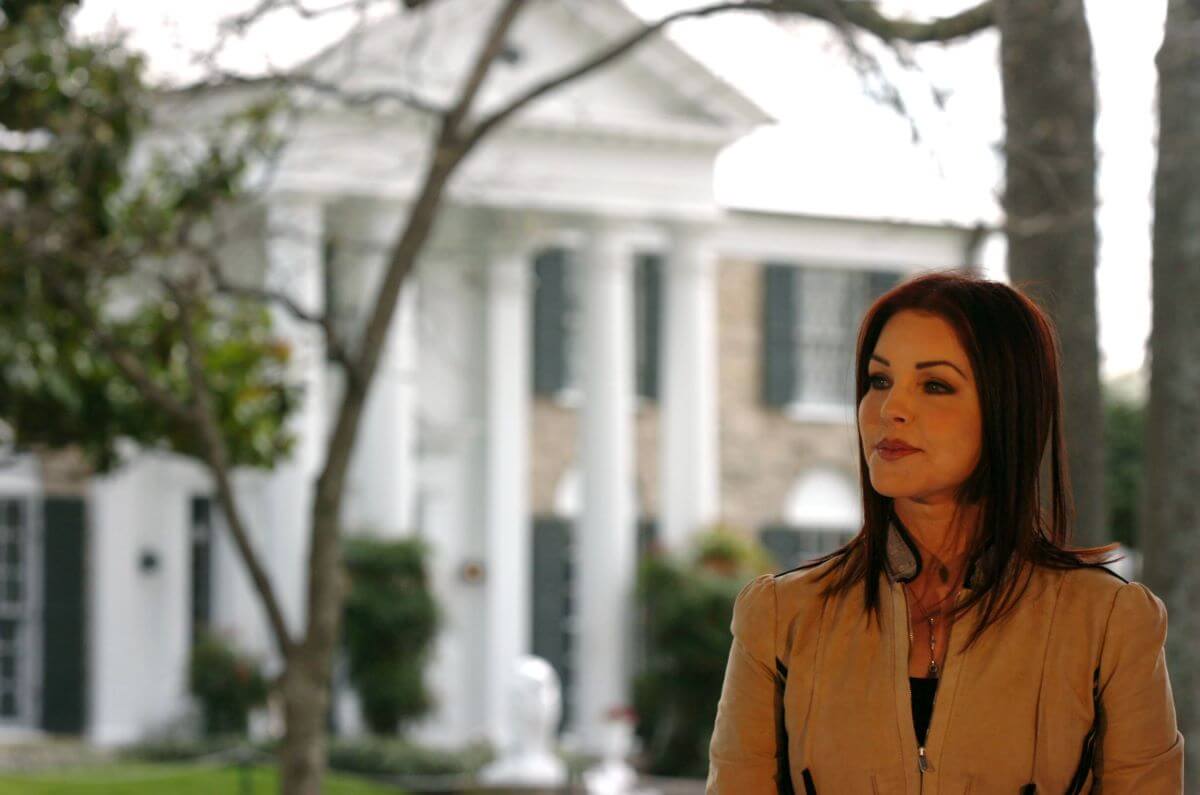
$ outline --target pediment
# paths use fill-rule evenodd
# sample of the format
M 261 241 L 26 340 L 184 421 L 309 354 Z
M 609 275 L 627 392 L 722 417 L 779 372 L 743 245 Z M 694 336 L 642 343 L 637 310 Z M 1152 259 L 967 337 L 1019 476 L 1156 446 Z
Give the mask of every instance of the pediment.
M 647 130 L 659 125 L 675 129 L 693 129 L 715 139 L 731 141 L 772 117 L 660 33 L 605 67 L 536 100 L 516 118 L 518 122 L 577 131 L 625 129 Z M 323 81 L 357 94 L 411 95 L 436 106 L 448 106 L 462 84 L 471 59 L 478 50 L 497 6 L 496 0 L 442 0 L 418 11 L 396 11 L 354 31 L 302 67 Z M 644 23 L 619 0 L 558 0 L 530 3 L 515 24 L 504 56 L 495 64 L 484 87 L 478 108 L 482 111 L 501 106 L 520 93 L 616 42 Z

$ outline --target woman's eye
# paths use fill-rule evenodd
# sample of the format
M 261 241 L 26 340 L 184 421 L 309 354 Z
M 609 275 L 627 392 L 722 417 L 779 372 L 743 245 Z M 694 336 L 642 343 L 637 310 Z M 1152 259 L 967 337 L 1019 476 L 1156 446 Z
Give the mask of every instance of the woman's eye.
M 954 390 L 945 384 L 938 381 L 931 380 L 924 383 L 927 388 L 932 387 L 936 388 L 933 393 L 938 394 L 953 394 Z M 886 387 L 887 383 L 879 384 L 880 381 L 887 382 L 887 376 L 880 374 L 870 374 L 868 377 L 868 384 L 870 388 L 882 388 Z
M 878 380 L 882 379 L 886 380 L 886 377 L 880 374 L 869 374 L 868 377 L 868 383 L 870 387 L 875 387 Z

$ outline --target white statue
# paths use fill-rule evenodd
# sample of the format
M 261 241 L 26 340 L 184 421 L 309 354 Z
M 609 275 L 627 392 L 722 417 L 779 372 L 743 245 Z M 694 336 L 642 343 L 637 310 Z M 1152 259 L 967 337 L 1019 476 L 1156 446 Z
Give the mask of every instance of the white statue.
M 635 770 L 628 764 L 627 759 L 633 749 L 635 719 L 629 710 L 616 709 L 609 714 L 603 728 L 603 755 L 601 761 L 583 773 L 584 788 L 587 795 L 641 795 L 642 791 L 636 789 L 637 776 Z
M 559 787 L 568 782 L 566 764 L 554 754 L 555 735 L 561 715 L 561 689 L 557 674 L 547 660 L 534 656 L 522 656 L 517 660 L 510 690 L 511 744 L 500 757 L 481 771 L 480 779 L 483 783 L 535 787 Z

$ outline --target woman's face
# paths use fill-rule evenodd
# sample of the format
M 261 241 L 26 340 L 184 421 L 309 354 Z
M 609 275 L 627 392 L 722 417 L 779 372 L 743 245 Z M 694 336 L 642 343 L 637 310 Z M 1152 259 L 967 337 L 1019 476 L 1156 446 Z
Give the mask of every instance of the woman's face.
M 868 362 L 868 390 L 858 406 L 859 433 L 873 488 L 883 496 L 929 502 L 954 498 L 954 490 L 970 476 L 980 458 L 982 432 L 981 416 L 976 383 L 966 355 L 952 327 L 938 315 L 903 309 L 887 320 Z M 896 457 L 876 447 L 887 438 L 917 449 L 911 453 Z

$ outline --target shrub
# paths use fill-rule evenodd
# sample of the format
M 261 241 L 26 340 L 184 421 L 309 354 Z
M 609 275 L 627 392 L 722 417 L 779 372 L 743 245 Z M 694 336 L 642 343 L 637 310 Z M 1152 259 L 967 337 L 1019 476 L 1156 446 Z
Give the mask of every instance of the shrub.
M 1143 442 L 1145 431 L 1145 405 L 1111 397 L 1105 400 L 1106 485 L 1108 500 L 1108 538 L 1118 541 L 1128 547 L 1138 547 L 1140 536 L 1140 496 L 1142 487 L 1144 464 Z
M 365 722 L 373 733 L 390 735 L 404 721 L 418 718 L 431 708 L 432 700 L 423 682 L 423 670 L 437 627 L 437 610 L 428 584 L 424 562 L 427 555 L 426 546 L 419 539 L 386 540 L 359 537 L 346 539 L 343 550 L 343 559 L 350 585 L 344 612 L 344 641 L 349 661 L 349 676 L 360 697 Z
M 720 526 L 697 539 L 695 554 L 687 561 L 652 554 L 639 566 L 637 596 L 645 617 L 645 670 L 634 679 L 634 704 L 641 721 L 636 729 L 643 746 L 643 765 L 648 772 L 660 775 L 703 777 L 707 774 L 708 750 L 731 642 L 730 627 L 735 597 L 750 578 L 770 570 L 771 560 L 761 547 Z
M 266 702 L 267 684 L 257 661 L 236 651 L 228 641 L 213 633 L 201 633 L 193 647 L 189 667 L 189 688 L 199 701 L 204 717 L 204 731 L 207 736 L 226 734 L 246 734 L 249 710 Z

